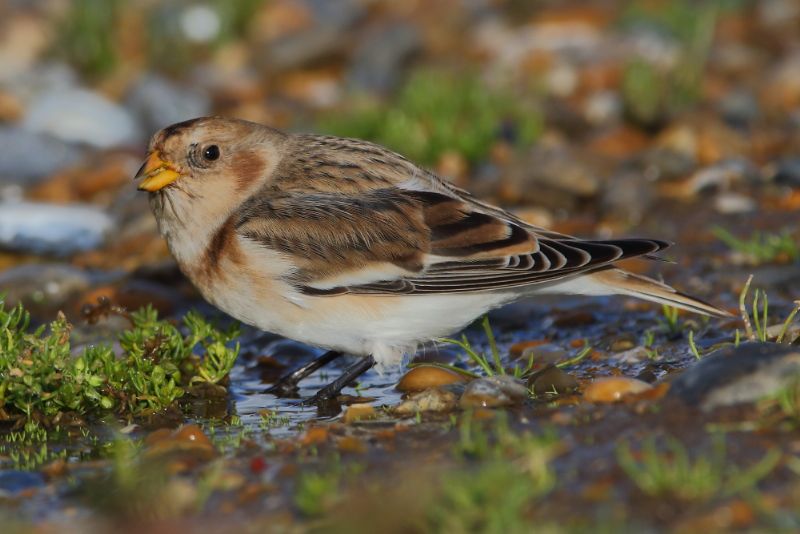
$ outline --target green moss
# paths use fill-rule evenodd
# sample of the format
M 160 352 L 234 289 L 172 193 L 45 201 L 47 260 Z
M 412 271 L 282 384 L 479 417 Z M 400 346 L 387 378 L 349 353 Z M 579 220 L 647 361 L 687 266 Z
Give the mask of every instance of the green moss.
M 124 417 L 142 416 L 172 407 L 185 393 L 185 387 L 197 381 L 215 383 L 223 379 L 231 369 L 238 353 L 238 345 L 228 347 L 238 333 L 236 327 L 222 333 L 192 311 L 183 318 L 183 332 L 172 323 L 159 319 L 156 311 L 149 306 L 130 315 L 131 327 L 118 336 L 122 354 L 117 356 L 110 345 L 89 346 L 75 354 L 70 343 L 71 326 L 62 314 L 48 326 L 30 329 L 30 315 L 20 304 L 8 310 L 0 298 L 0 415 L 2 419 L 54 420 L 66 413 L 94 416 L 112 411 Z
M 520 146 L 529 145 L 537 138 L 542 128 L 541 118 L 536 110 L 525 104 L 521 98 L 508 90 L 487 88 L 477 77 L 470 75 L 458 76 L 442 72 L 418 71 L 413 74 L 395 97 L 385 104 L 363 99 L 355 99 L 344 109 L 321 118 L 320 129 L 331 134 L 370 140 L 387 146 L 417 162 L 429 165 L 435 163 L 443 153 L 450 151 L 458 153 L 471 163 L 484 160 L 506 124 L 515 131 L 516 143 Z

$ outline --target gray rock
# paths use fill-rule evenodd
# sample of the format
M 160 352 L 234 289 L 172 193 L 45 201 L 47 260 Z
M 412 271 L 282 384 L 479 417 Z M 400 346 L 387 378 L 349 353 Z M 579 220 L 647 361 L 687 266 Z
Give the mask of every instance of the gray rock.
M 316 23 L 306 30 L 294 33 L 269 44 L 265 52 L 270 68 L 281 70 L 301 66 L 344 51 L 349 45 L 348 35 L 353 27 L 366 13 L 362 2 L 355 0 L 344 0 L 337 2 L 326 0 L 306 0 L 302 2 L 309 7 Z
M 457 402 L 457 395 L 452 391 L 445 388 L 431 388 L 425 390 L 408 394 L 394 409 L 394 413 L 398 415 L 414 415 L 420 412 L 446 412 L 455 409 Z
M 367 91 L 387 92 L 394 88 L 401 73 L 403 64 L 422 46 L 418 30 L 413 26 L 406 24 L 394 24 L 387 27 L 377 27 L 372 29 L 356 48 L 350 69 L 347 75 L 348 83 L 357 89 Z
M 100 148 L 107 148 L 141 141 L 141 133 L 138 125 L 126 110 L 97 93 L 84 89 L 75 89 L 44 92 L 30 102 L 22 123 L 23 127 L 33 133 L 48 134 L 65 141 L 84 144 Z
M 199 88 L 179 87 L 165 79 L 154 75 L 145 75 L 132 88 L 126 97 L 126 106 L 141 122 L 148 133 L 157 131 L 164 127 L 174 123 L 210 114 L 211 104 L 209 96 Z
M 15 126 L 0 126 L 0 145 L 3 149 L 0 153 L 0 185 L 14 184 L 23 186 L 30 185 L 50 175 L 60 169 L 76 163 L 81 157 L 81 151 L 77 148 L 53 137 L 36 134 Z
M 59 307 L 73 295 L 87 289 L 92 282 L 86 272 L 70 265 L 64 264 L 29 264 L 15 267 L 0 272 L 0 293 L 5 294 L 7 302 L 14 304 L 18 302 L 33 303 L 41 303 L 40 308 Z
M 800 349 L 792 346 L 770 343 L 744 343 L 737 348 L 731 347 L 720 349 L 706 356 L 699 362 L 686 369 L 678 378 L 673 381 L 669 391 L 669 397 L 678 399 L 690 405 L 699 407 L 706 411 L 714 408 L 754 402 L 776 393 L 788 386 L 800 377 Z
M 533 390 L 536 395 L 541 395 L 555 392 L 561 394 L 577 390 L 579 386 L 578 379 L 555 366 L 551 366 L 532 376 L 528 383 L 529 387 Z
M 102 244 L 106 235 L 114 226 L 112 218 L 101 209 L 88 205 L 60 205 L 30 202 L 0 202 L 0 248 L 39 254 L 68 255 L 76 252 L 94 249 Z
M 777 184 L 790 186 L 791 187 L 800 187 L 800 157 L 793 157 L 789 158 L 785 158 L 776 162 L 770 170 L 771 177 Z
M 467 384 L 459 401 L 460 407 L 464 409 L 484 407 L 492 408 L 512 405 L 522 403 L 528 396 L 527 388 L 522 381 L 507 375 L 497 375 L 489 377 L 477 379 Z

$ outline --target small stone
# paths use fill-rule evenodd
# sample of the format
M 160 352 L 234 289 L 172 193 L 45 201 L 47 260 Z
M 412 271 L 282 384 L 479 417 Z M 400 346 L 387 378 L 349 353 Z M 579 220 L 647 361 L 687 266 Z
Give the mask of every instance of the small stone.
M 492 408 L 517 404 L 527 399 L 528 395 L 527 389 L 521 381 L 507 375 L 498 375 L 474 380 L 467 385 L 459 401 L 460 407 L 465 409 L 470 408 Z
M 512 344 L 509 348 L 509 352 L 512 358 L 520 358 L 526 350 L 531 349 L 545 345 L 549 343 L 549 340 L 537 340 L 523 341 Z
M 706 411 L 719 407 L 754 402 L 774 394 L 796 382 L 800 376 L 800 350 L 793 346 L 771 343 L 744 343 L 737 347 L 725 347 L 705 356 L 702 360 L 686 369 L 680 376 L 673 381 L 669 391 L 669 397 L 679 399 L 689 405 L 697 406 Z
M 154 132 L 168 125 L 209 114 L 211 107 L 209 96 L 196 87 L 186 87 L 178 86 L 164 78 L 149 74 L 142 77 L 132 88 L 126 97 L 126 105 L 135 115 L 141 118 L 148 133 Z
M 533 376 L 533 380 L 529 381 L 529 387 L 533 390 L 536 395 L 540 395 L 550 393 L 555 393 L 559 394 L 568 393 L 577 390 L 579 386 L 578 380 L 572 375 L 567 373 L 556 366 L 553 366 Z
M 757 207 L 756 201 L 752 198 L 748 196 L 732 192 L 718 194 L 714 199 L 714 209 L 718 212 L 724 214 L 735 214 L 746 213 L 754 211 Z
M 774 164 L 771 170 L 771 176 L 775 183 L 792 187 L 800 188 L 800 157 L 793 158 L 785 158 L 780 160 Z
M 211 441 L 196 424 L 187 424 L 181 426 L 173 431 L 162 429 L 153 432 L 144 440 L 147 447 L 145 451 L 145 457 L 164 457 L 168 456 L 189 457 L 200 460 L 209 460 L 216 456 L 217 452 Z
M 421 391 L 427 389 L 456 383 L 460 383 L 468 381 L 469 377 L 451 370 L 436 366 L 420 365 L 413 368 L 403 375 L 397 384 L 396 389 L 402 392 L 408 392 Z
M 47 134 L 65 141 L 93 146 L 99 148 L 108 148 L 128 144 L 135 144 L 141 141 L 139 128 L 130 114 L 126 110 L 97 93 L 84 89 L 64 89 L 41 93 L 29 103 L 22 126 L 32 133 Z
M 107 213 L 91 205 L 61 205 L 27 202 L 0 202 L 0 247 L 23 252 L 42 254 L 66 255 L 95 248 L 102 244 L 106 236 L 114 227 L 113 221 Z
M 584 399 L 590 402 L 599 403 L 611 403 L 619 401 L 627 395 L 634 394 L 638 394 L 653 389 L 651 385 L 643 381 L 627 377 L 607 377 L 597 379 L 590 383 L 585 389 L 583 393 Z
M 368 404 L 353 404 L 348 407 L 342 417 L 342 421 L 346 424 L 351 424 L 360 421 L 373 418 L 376 416 L 376 412 L 373 406 Z
M 609 349 L 612 352 L 620 352 L 630 350 L 636 346 L 632 340 L 628 339 L 618 339 L 613 341 Z
M 44 263 L 40 264 L 28 264 L 10 268 L 0 273 L 0 286 L 9 303 L 23 302 L 32 310 L 40 308 L 60 308 L 74 295 L 84 291 L 89 287 L 91 280 L 88 274 L 83 270 L 67 264 L 55 263 Z
M 300 439 L 300 443 L 305 446 L 323 443 L 328 440 L 329 433 L 327 428 L 322 426 L 316 426 L 308 429 Z
M 364 441 L 354 436 L 344 436 L 337 441 L 337 446 L 339 451 L 348 453 L 363 454 L 367 452 L 367 446 Z
M 0 126 L 0 146 L 4 147 L 0 154 L 0 184 L 5 185 L 15 184 L 22 185 L 29 185 L 35 183 L 59 170 L 74 164 L 80 159 L 82 151 L 76 147 L 54 138 L 30 132 L 18 127 Z
M 455 393 L 446 389 L 440 388 L 434 388 L 408 394 L 401 403 L 396 406 L 393 411 L 398 415 L 413 415 L 420 412 L 448 412 L 453 410 L 457 405 L 457 397 Z

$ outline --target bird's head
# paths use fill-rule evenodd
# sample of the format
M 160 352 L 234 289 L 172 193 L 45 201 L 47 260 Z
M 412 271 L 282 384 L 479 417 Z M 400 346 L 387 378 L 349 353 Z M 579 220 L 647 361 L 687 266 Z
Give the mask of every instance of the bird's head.
M 206 217 L 219 217 L 248 197 L 265 182 L 279 160 L 284 134 L 270 128 L 250 122 L 220 117 L 203 117 L 171 125 L 156 133 L 149 144 L 147 159 L 137 173 L 138 189 L 151 194 L 156 215 L 166 215 L 168 205 L 174 217 L 187 216 L 198 209 Z

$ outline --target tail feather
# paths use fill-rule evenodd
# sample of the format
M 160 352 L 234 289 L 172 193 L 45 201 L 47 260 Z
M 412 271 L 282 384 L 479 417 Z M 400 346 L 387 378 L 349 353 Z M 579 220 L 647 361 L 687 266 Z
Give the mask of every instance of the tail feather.
M 610 293 L 626 295 L 671 306 L 700 314 L 719 317 L 730 317 L 732 314 L 711 304 L 680 292 L 670 286 L 647 277 L 613 268 L 596 272 L 587 276 L 592 278 L 594 282 L 607 287 Z

